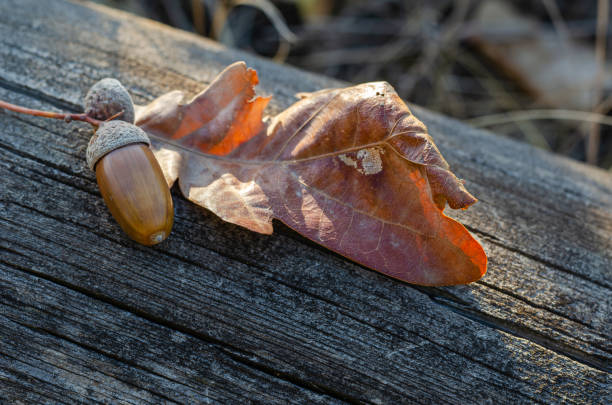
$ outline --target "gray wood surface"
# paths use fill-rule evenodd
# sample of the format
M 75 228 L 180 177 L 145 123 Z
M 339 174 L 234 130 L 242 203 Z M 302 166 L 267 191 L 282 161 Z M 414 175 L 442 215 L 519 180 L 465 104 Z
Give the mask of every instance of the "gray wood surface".
M 451 213 L 481 239 L 490 259 L 489 273 L 479 282 L 461 287 L 425 288 L 408 285 L 363 268 L 317 246 L 276 222 L 274 236 L 262 236 L 220 221 L 210 213 L 185 201 L 175 190 L 176 219 L 172 236 L 158 247 L 146 248 L 128 240 L 109 215 L 83 157 L 90 130 L 80 123 L 68 124 L 0 111 L 0 399 L 10 403 L 234 403 L 238 402 L 285 403 L 609 403 L 611 387 L 612 175 L 470 127 L 416 107 L 413 112 L 426 123 L 446 159 L 481 202 L 466 211 Z M 274 114 L 292 103 L 296 92 L 343 85 L 335 81 L 274 64 L 164 26 L 90 4 L 61 1 L 3 0 L 0 4 L 0 99 L 36 108 L 80 111 L 80 101 L 91 83 L 109 75 L 122 81 L 140 104 L 174 88 L 195 94 L 228 64 L 241 59 L 260 73 L 260 94 L 274 96 L 268 113 Z

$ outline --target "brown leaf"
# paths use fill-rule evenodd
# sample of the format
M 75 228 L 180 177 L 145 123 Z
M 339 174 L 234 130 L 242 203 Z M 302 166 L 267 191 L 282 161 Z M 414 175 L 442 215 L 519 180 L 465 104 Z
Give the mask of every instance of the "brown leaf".
M 261 233 L 272 233 L 272 219 L 276 218 L 307 237 L 349 258 L 390 276 L 412 283 L 427 285 L 463 284 L 477 280 L 485 273 L 487 258 L 481 246 L 462 225 L 442 213 L 446 202 L 453 208 L 465 208 L 477 201 L 452 173 L 422 123 L 414 117 L 390 85 L 384 82 L 368 83 L 343 89 L 332 89 L 301 95 L 302 99 L 274 118 L 267 127 L 262 124 L 261 115 L 268 99 L 254 98 L 253 87 L 257 82 L 256 74 L 241 62 L 229 67 L 202 93 L 184 106 L 174 92 L 159 98 L 138 114 L 137 124 L 153 135 L 177 140 L 171 143 L 154 141 L 154 150 L 171 184 L 178 177 L 181 190 L 188 199 L 211 210 L 223 219 Z M 214 116 L 209 110 L 220 112 Z
M 237 62 L 227 68 L 213 81 L 211 85 L 187 104 L 181 104 L 184 96 L 181 91 L 173 91 L 160 97 L 138 112 L 138 125 L 160 136 L 178 141 L 184 146 L 198 149 L 203 152 L 220 155 L 226 154 L 265 128 L 260 116 L 271 98 L 255 97 L 254 86 L 258 84 L 256 71 L 247 68 L 243 62 Z

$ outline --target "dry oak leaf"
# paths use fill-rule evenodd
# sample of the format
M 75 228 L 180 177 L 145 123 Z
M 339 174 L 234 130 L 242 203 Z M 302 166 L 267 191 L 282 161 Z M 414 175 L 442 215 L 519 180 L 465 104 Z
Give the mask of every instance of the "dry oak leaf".
M 265 124 L 262 120 L 262 113 L 269 99 L 255 96 L 253 88 L 258 82 L 257 75 L 241 61 L 228 67 L 201 93 L 188 103 L 182 104 L 183 94 L 175 91 L 164 95 L 138 111 L 137 123 L 153 137 L 153 149 L 171 186 L 178 177 L 180 189 L 189 200 L 210 210 L 223 219 L 261 233 L 272 234 L 272 219 L 277 218 L 306 237 L 346 257 L 389 276 L 411 283 L 423 285 L 452 285 L 473 282 L 486 273 L 487 258 L 482 247 L 460 223 L 444 215 L 443 210 L 447 201 L 451 208 L 465 208 L 477 201 L 453 174 L 422 123 L 414 116 L 388 83 L 376 82 L 300 95 L 300 100 Z

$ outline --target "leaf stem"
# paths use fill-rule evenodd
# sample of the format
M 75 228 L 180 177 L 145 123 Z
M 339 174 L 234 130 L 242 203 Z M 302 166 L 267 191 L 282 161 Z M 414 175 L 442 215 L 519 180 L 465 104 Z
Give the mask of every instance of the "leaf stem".
M 67 122 L 74 121 L 79 121 L 86 122 L 97 128 L 104 122 L 93 118 L 84 113 L 79 114 L 71 113 L 62 113 L 31 109 L 13 104 L 0 100 L 0 108 L 1 108 L 23 114 L 63 120 Z M 109 119 L 110 120 L 115 118 L 124 112 L 120 112 Z

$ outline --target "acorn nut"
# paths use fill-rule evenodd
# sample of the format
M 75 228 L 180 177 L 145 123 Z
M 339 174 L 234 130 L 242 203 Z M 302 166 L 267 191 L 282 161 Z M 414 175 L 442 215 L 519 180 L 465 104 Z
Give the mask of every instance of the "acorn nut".
M 124 121 L 115 120 L 102 123 L 90 141 L 87 150 L 87 164 L 95 172 L 100 191 L 112 215 L 129 237 L 143 245 L 152 245 L 162 242 L 170 233 L 173 223 L 173 202 L 164 175 L 155 157 L 150 149 L 150 140 L 144 131 L 135 125 Z
M 134 123 L 135 115 L 135 109 L 130 94 L 118 80 L 111 78 L 104 78 L 93 85 L 85 96 L 84 105 L 85 103 L 85 113 L 89 116 L 98 120 L 105 120 L 120 112 L 124 112 L 116 119 L 132 123 Z

